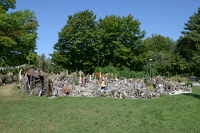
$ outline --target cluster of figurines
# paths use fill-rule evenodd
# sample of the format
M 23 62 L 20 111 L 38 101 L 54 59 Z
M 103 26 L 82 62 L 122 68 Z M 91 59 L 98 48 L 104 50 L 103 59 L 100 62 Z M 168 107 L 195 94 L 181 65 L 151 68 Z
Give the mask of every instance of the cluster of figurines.
M 134 78 L 128 79 L 124 78 L 118 79 L 116 74 L 102 74 L 101 72 L 95 73 L 91 75 L 87 74 L 85 77 L 83 72 L 79 70 L 78 76 L 78 78 L 76 74 L 71 76 L 67 74 L 67 76 L 61 80 L 59 81 L 54 82 L 53 85 L 54 90 L 52 94 L 53 97 L 62 96 L 74 96 L 95 97 L 104 97 L 125 98 L 133 98 L 131 99 L 140 98 L 148 98 L 159 97 L 165 95 L 169 95 L 183 93 L 189 93 L 192 91 L 191 86 L 183 85 L 181 83 L 177 82 L 173 82 L 165 80 L 162 77 L 158 76 L 154 78 L 150 79 L 132 79 Z
M 51 98 L 62 96 L 72 96 L 81 97 L 79 96 L 88 97 L 102 97 L 125 98 L 130 98 L 134 99 L 139 98 L 150 98 L 159 97 L 165 95 L 177 94 L 182 93 L 190 93 L 192 90 L 190 85 L 184 85 L 178 82 L 173 82 L 165 80 L 162 77 L 158 76 L 154 78 L 150 79 L 136 79 L 130 78 L 132 79 L 120 78 L 119 80 L 116 74 L 103 74 L 100 72 L 95 73 L 91 75 L 87 74 L 86 76 L 81 70 L 77 73 L 68 74 L 68 73 L 53 74 L 49 74 L 45 73 L 38 69 L 28 69 L 20 80 L 22 91 L 30 95 L 34 94 L 41 96 L 47 96 Z

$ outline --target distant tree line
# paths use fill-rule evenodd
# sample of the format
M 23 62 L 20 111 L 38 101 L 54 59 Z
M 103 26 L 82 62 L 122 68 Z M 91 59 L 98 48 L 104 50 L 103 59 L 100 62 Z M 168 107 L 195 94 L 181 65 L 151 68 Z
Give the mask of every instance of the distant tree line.
M 33 65 L 42 69 L 47 72 L 57 72 L 65 70 L 73 71 L 77 71 L 81 70 L 85 72 L 91 73 L 98 70 L 106 71 L 111 69 L 116 70 L 121 70 L 130 75 L 131 73 L 135 74 L 135 72 L 144 73 L 148 73 L 150 64 L 152 65 L 152 70 L 154 75 L 158 74 L 167 76 L 178 75 L 191 75 L 200 76 L 200 9 L 190 17 L 187 23 L 185 23 L 184 31 L 182 31 L 182 35 L 179 39 L 174 41 L 171 38 L 156 34 L 154 34 L 150 37 L 145 38 L 145 31 L 141 30 L 140 25 L 141 23 L 130 14 L 127 16 L 122 16 L 111 15 L 97 20 L 96 16 L 92 11 L 88 10 L 78 12 L 73 15 L 68 16 L 66 24 L 59 33 L 59 37 L 58 41 L 54 46 L 54 51 L 51 55 L 51 59 L 47 58 L 43 55 L 38 55 L 35 51 L 37 47 L 36 45 L 38 22 L 34 12 L 27 10 L 7 13 L 7 10 L 16 8 L 15 7 L 16 0 L 0 0 L 0 66 L 3 67 L 25 64 Z M 151 58 L 153 62 L 149 62 Z

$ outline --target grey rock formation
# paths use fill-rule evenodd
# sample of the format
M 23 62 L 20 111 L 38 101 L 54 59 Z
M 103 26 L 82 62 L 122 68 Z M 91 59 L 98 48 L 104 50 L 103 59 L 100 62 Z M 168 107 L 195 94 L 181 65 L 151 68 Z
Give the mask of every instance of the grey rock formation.
M 76 74 L 76 73 L 63 75 L 63 73 L 59 74 L 52 74 L 48 75 L 39 70 L 29 69 L 25 74 L 23 78 L 22 87 L 22 91 L 29 94 L 35 94 L 40 96 L 43 95 L 52 97 L 65 96 L 88 97 L 101 97 L 124 98 L 129 98 L 133 99 L 140 98 L 152 98 L 159 97 L 164 95 L 168 95 L 184 93 L 189 93 L 192 91 L 191 86 L 185 86 L 180 83 L 173 82 L 165 80 L 162 77 L 158 76 L 155 78 L 148 80 L 139 79 L 135 80 L 131 79 L 115 79 L 117 78 L 112 76 L 108 76 L 105 78 L 97 78 L 90 76 L 92 75 L 83 76 L 83 73 Z

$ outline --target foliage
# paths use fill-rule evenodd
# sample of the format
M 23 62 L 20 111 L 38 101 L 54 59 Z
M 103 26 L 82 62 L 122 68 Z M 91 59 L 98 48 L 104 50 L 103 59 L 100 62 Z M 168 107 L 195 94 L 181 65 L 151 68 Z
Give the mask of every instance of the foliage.
M 116 75 L 118 78 L 143 78 L 147 77 L 145 78 L 149 77 L 148 72 L 144 71 L 131 71 L 131 70 L 127 68 L 123 68 L 122 70 L 119 68 L 115 67 L 111 65 L 103 67 L 96 67 L 94 71 L 95 72 L 100 72 L 106 74 L 104 73 L 108 73 L 114 76 Z
M 123 70 L 119 72 L 119 77 L 120 77 L 124 78 L 122 77 L 127 78 L 148 78 L 149 76 L 148 72 L 146 71 L 134 71 L 127 68 L 124 68 Z
M 57 64 L 58 64 L 64 68 L 73 71 L 81 70 L 90 71 L 94 68 L 98 54 L 98 49 L 96 43 L 96 21 L 95 23 L 96 16 L 91 11 L 87 10 L 85 11 L 79 12 L 74 14 L 74 15 L 69 16 L 68 19 L 67 23 L 63 28 L 61 32 L 59 32 L 59 39 L 57 43 L 54 46 L 55 51 L 54 52 L 51 56 L 52 56 L 52 61 Z
M 61 32 L 59 32 L 59 38 L 58 42 L 54 46 L 55 51 L 52 55 L 52 60 L 55 64 L 59 64 L 61 66 L 66 69 L 66 68 L 72 71 L 82 70 L 86 72 L 92 72 L 96 66 L 106 66 L 113 63 L 113 66 L 121 68 L 125 67 L 132 68 L 136 68 L 135 64 L 136 64 L 135 56 L 139 54 L 140 45 L 144 36 L 144 31 L 140 31 L 140 23 L 138 20 L 134 20 L 132 15 L 125 17 L 118 17 L 113 15 L 111 16 L 107 16 L 103 19 L 100 19 L 97 23 L 95 14 L 91 11 L 86 10 L 81 12 L 76 13 L 68 18 L 67 24 L 63 28 Z
M 55 51 L 52 55 L 52 61 L 61 68 L 73 71 L 82 70 L 82 71 L 91 73 L 95 70 L 102 69 L 101 71 L 107 71 L 111 68 L 110 72 L 118 73 L 119 76 L 126 77 L 133 77 L 133 75 L 143 75 L 143 77 L 148 77 L 150 72 L 150 65 L 151 65 L 153 77 L 158 74 L 169 77 L 175 75 L 194 75 L 199 76 L 200 70 L 200 50 L 199 43 L 200 33 L 199 29 L 200 25 L 199 23 L 200 17 L 200 7 L 198 12 L 194 14 L 186 24 L 185 31 L 182 32 L 184 36 L 180 38 L 177 42 L 167 37 L 155 34 L 143 40 L 145 32 L 140 30 L 140 22 L 131 15 L 121 17 L 114 15 L 107 16 L 96 21 L 96 17 L 93 12 L 88 10 L 77 13 L 69 17 L 67 23 L 59 34 L 59 40 L 54 46 Z M 150 64 L 149 59 L 154 59 Z M 109 64 L 113 64 L 110 67 Z
M 13 66 L 20 65 L 26 63 L 27 63 L 27 59 L 31 59 L 28 57 L 33 57 L 30 55 L 33 55 L 34 51 L 36 48 L 36 41 L 37 35 L 36 31 L 38 26 L 38 23 L 34 13 L 28 10 L 24 10 L 26 11 L 20 11 L 8 13 L 1 13 L 0 16 L 0 66 Z
M 95 72 L 107 73 L 118 74 L 119 74 L 119 71 L 121 71 L 117 68 L 111 65 L 103 67 L 96 67 L 94 71 Z
M 43 55 L 37 55 L 36 59 L 35 64 L 36 67 L 41 69 L 42 71 L 50 73 L 53 72 L 54 73 L 58 73 L 64 71 L 64 69 L 62 69 L 59 65 L 55 65 L 51 60 L 50 58 L 46 58 L 45 55 L 46 54 L 41 54 Z
M 37 55 L 36 63 L 35 63 L 37 67 L 44 71 L 44 72 L 48 72 L 48 68 L 50 64 L 48 60 L 46 59 L 45 54 L 41 54 L 43 55 Z
M 200 77 L 200 54 L 198 55 L 197 55 L 193 57 L 192 58 L 192 62 L 190 62 L 191 70 L 190 74 L 191 72 L 192 74 L 197 76 Z
M 100 32 L 100 38 L 101 36 L 100 42 L 99 40 L 101 46 L 100 53 L 100 61 L 99 65 L 101 66 L 105 66 L 111 63 L 116 67 L 123 68 L 123 67 L 127 67 L 131 69 L 135 69 L 139 66 L 137 66 L 137 62 L 134 57 L 138 55 L 140 49 L 140 45 L 144 36 L 145 32 L 140 30 L 140 23 L 138 20 L 134 20 L 133 16 L 131 15 L 126 16 L 128 17 L 120 17 L 113 15 L 109 16 L 107 16 L 103 19 L 99 19 L 99 25 L 98 25 Z
M 15 7 L 16 1 L 17 0 L 0 0 L 0 13 L 4 13 L 10 9 L 8 8 L 15 9 L 16 5 Z
M 30 65 L 32 61 L 33 63 L 36 59 L 36 55 L 37 57 L 36 53 L 32 52 L 31 51 L 27 57 L 28 63 Z
M 142 44 L 143 48 L 143 49 L 155 52 L 164 51 L 166 51 L 173 52 L 175 48 L 175 44 L 173 40 L 168 37 L 165 37 L 161 35 L 155 34 L 152 35 L 152 36 L 145 39 Z
M 161 74 L 165 76 L 170 76 L 182 73 L 184 72 L 186 68 L 186 64 L 185 60 L 181 58 L 181 56 L 177 54 L 163 53 L 157 53 L 155 58 L 156 60 L 154 64 L 153 62 L 153 68 L 154 66 L 156 70 L 157 70 L 159 74 Z
M 177 74 L 182 73 L 186 70 L 186 63 L 184 59 L 179 55 L 175 53 L 176 43 L 168 37 L 166 37 L 159 35 L 154 34 L 152 37 L 149 37 L 144 40 L 142 44 L 142 48 L 143 50 L 142 55 L 145 60 L 146 63 L 149 64 L 149 59 L 153 59 L 152 66 L 152 68 L 156 70 L 157 72 L 157 74 L 166 75 L 164 76 L 169 76 Z
M 200 7 L 197 12 L 198 13 L 194 13 L 189 19 L 187 23 L 185 23 L 185 31 L 182 32 L 183 36 L 178 40 L 177 51 L 181 56 L 185 58 L 189 65 L 188 68 L 189 66 L 188 72 L 191 73 L 192 73 L 197 76 L 200 76 L 200 69 L 199 65 L 200 53 L 200 17 Z
M 65 132 L 77 133 L 82 132 L 92 133 L 97 132 L 126 132 L 131 133 L 144 132 L 153 133 L 158 132 L 173 133 L 171 132 L 182 133 L 199 132 L 200 130 L 199 122 L 200 116 L 200 104 L 199 100 L 200 96 L 200 87 L 193 87 L 193 92 L 190 94 L 168 96 L 155 99 L 123 99 L 101 98 L 90 98 L 68 97 L 62 97 L 55 99 L 49 99 L 46 97 L 37 97 L 21 95 L 16 88 L 10 89 L 8 88 L 12 86 L 2 86 L 0 89 L 0 128 L 0 132 L 33 132 L 35 133 L 40 132 L 44 133 Z M 11 92 L 6 95 L 7 91 Z

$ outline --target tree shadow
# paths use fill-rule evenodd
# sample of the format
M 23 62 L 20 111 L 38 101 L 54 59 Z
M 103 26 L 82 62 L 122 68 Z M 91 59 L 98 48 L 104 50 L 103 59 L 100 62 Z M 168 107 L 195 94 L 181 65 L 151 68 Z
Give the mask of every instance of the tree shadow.
M 195 98 L 200 99 L 200 95 L 196 94 L 187 93 L 182 95 L 190 96 Z

